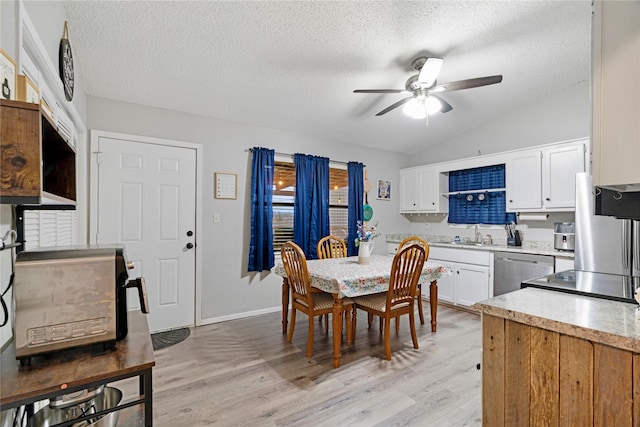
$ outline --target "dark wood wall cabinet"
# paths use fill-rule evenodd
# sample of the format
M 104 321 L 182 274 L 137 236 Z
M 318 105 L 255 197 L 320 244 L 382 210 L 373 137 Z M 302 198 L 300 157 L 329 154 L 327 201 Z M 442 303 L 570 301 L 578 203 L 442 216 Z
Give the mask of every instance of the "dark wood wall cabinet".
M 14 101 L 0 100 L 1 115 L 0 120 L 1 133 L 0 146 L 0 203 L 22 205 L 59 204 L 76 205 L 76 153 L 68 141 L 58 132 L 57 128 L 36 104 Z

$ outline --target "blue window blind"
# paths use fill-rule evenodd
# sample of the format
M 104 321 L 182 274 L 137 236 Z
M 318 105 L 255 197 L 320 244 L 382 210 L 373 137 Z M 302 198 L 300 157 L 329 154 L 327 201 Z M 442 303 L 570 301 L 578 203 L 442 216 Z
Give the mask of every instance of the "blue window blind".
M 456 224 L 508 224 L 517 222 L 515 214 L 506 212 L 506 191 L 484 192 L 480 190 L 492 189 L 505 187 L 505 168 L 502 164 L 492 166 L 449 172 L 449 192 L 463 191 L 467 192 L 475 190 L 479 191 L 475 193 L 458 194 L 449 196 L 449 215 L 448 222 Z

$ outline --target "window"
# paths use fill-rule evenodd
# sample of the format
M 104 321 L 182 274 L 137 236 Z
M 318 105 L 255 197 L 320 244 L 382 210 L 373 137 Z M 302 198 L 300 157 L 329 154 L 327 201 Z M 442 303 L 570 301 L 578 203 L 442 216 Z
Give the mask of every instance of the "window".
M 274 171 L 273 208 L 273 221 L 274 249 L 278 254 L 282 244 L 287 241 L 293 240 L 293 216 L 295 189 L 295 165 L 291 162 L 276 161 Z M 348 235 L 348 169 L 330 165 L 330 185 L 329 200 L 330 230 L 331 234 L 342 239 L 346 240 Z

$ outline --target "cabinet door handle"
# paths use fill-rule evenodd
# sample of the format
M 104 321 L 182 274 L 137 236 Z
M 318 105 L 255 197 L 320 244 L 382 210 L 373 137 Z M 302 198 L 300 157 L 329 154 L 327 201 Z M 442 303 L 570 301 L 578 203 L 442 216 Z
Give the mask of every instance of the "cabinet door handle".
M 513 203 L 513 200 L 509 200 L 510 203 Z
M 549 201 L 550 201 L 550 198 L 547 198 L 544 200 Z

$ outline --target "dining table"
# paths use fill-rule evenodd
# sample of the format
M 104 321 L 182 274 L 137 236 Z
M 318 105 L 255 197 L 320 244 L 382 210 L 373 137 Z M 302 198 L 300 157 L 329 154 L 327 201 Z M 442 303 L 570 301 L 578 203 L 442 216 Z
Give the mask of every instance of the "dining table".
M 332 324 L 333 348 L 333 367 L 338 368 L 340 364 L 342 329 L 343 320 L 342 315 L 343 309 L 342 298 L 347 297 L 353 297 L 384 292 L 388 290 L 392 264 L 394 257 L 390 255 L 371 255 L 369 262 L 365 264 L 359 264 L 357 256 L 350 257 L 307 260 L 307 268 L 311 287 L 331 294 L 334 298 Z M 448 276 L 450 272 L 442 265 L 437 263 L 425 262 L 419 281 L 420 286 L 429 283 L 429 293 L 431 317 L 431 331 L 436 333 L 437 325 L 437 302 L 438 294 L 437 279 Z M 275 266 L 273 272 L 283 278 L 282 291 L 282 328 L 283 334 L 287 334 L 287 323 L 290 291 L 284 267 L 280 261 Z

